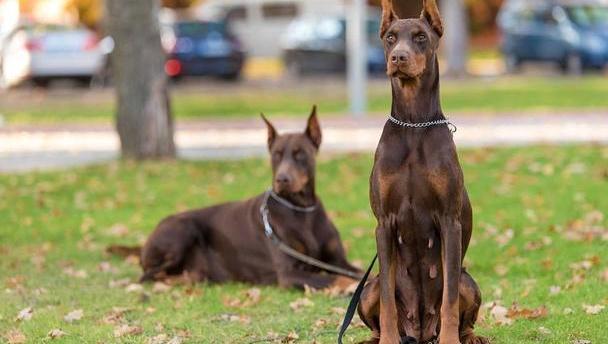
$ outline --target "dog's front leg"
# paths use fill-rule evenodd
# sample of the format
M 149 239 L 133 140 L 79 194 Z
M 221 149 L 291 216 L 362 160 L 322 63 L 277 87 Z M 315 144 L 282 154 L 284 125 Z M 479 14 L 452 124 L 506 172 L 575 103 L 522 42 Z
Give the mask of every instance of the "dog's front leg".
M 380 282 L 380 344 L 398 344 L 400 340 L 398 329 L 398 319 L 395 294 L 396 282 L 396 247 L 397 217 L 393 213 L 388 216 L 380 219 L 376 232 L 376 238 L 380 272 L 379 276 Z
M 439 344 L 459 344 L 459 288 L 461 272 L 461 245 L 462 229 L 460 221 L 454 216 L 446 216 L 440 220 L 440 231 L 442 248 L 443 288 L 441 310 L 441 325 L 439 339 Z

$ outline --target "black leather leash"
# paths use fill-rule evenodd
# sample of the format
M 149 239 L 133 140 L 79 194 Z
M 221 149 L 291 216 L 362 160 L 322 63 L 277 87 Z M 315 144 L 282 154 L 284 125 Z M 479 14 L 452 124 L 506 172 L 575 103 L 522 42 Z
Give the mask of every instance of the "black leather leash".
M 350 301 L 341 326 L 338 336 L 338 344 L 342 344 L 342 339 L 349 326 L 351 323 L 355 313 L 360 300 L 361 295 L 370 273 L 377 259 L 377 253 L 373 259 L 369 267 L 359 283 Z
M 335 274 L 341 275 L 356 279 L 363 278 L 360 274 L 340 267 L 329 264 L 304 254 L 292 248 L 283 242 L 274 232 L 270 223 L 269 218 L 268 200 L 270 196 L 281 204 L 291 209 L 302 212 L 310 212 L 314 210 L 314 206 L 306 208 L 298 207 L 281 198 L 270 190 L 268 190 L 265 195 L 260 210 L 266 236 L 275 244 L 280 251 L 293 258 L 307 264 Z

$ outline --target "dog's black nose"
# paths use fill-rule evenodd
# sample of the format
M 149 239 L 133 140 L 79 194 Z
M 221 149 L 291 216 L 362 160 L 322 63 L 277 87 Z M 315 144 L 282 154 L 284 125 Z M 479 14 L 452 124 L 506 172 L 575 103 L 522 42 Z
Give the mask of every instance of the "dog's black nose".
M 291 180 L 287 174 L 280 174 L 276 176 L 276 181 L 280 186 L 284 186 L 289 184 Z
M 403 51 L 394 51 L 391 55 L 391 62 L 394 64 L 398 64 L 402 63 L 407 62 L 408 58 L 408 56 L 407 52 Z

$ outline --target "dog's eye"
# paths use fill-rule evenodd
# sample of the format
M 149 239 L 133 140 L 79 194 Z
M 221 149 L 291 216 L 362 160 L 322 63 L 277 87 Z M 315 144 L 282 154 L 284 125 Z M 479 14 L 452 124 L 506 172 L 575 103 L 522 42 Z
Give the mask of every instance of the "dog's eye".
M 391 44 L 395 42 L 396 38 L 396 36 L 394 34 L 390 33 L 386 36 L 386 41 Z
M 300 150 L 293 152 L 294 156 L 294 158 L 299 161 L 302 161 L 306 159 L 306 157 L 305 153 Z
M 417 36 L 416 34 L 415 40 L 416 42 L 421 43 L 426 42 L 427 38 L 428 37 L 424 34 L 418 34 Z

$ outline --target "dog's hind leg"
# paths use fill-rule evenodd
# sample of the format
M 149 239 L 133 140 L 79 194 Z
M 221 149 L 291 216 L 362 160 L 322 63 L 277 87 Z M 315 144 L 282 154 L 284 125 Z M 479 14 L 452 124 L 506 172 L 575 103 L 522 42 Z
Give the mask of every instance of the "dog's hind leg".
M 202 248 L 198 245 L 193 245 L 190 249 L 185 259 L 183 266 L 184 272 L 189 280 L 193 282 L 202 282 L 208 278 L 208 262 L 205 253 Z
M 488 344 L 490 343 L 488 339 L 475 335 L 474 330 L 474 325 L 477 319 L 478 313 L 481 303 L 481 294 L 478 285 L 471 276 L 467 272 L 463 270 L 461 275 L 459 288 L 460 298 L 460 325 L 459 336 L 462 344 Z

